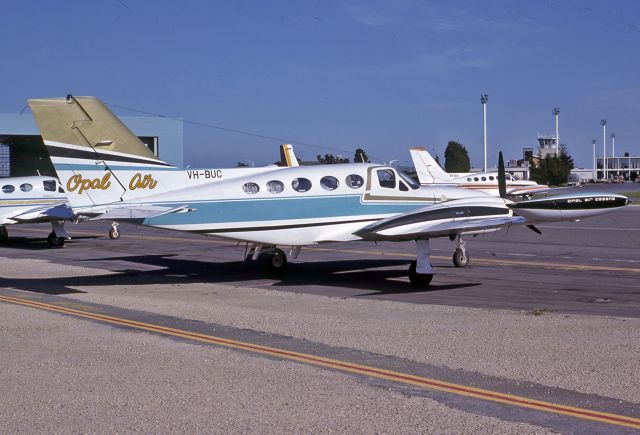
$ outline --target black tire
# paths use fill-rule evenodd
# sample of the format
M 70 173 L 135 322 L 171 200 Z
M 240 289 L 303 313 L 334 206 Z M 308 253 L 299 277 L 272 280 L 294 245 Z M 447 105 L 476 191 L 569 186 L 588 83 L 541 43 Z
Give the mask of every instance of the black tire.
M 110 232 L 109 230 L 109 235 L 110 239 L 115 240 L 119 239 L 120 238 L 120 234 L 118 230 L 115 228 L 111 228 Z
M 417 265 L 417 261 L 412 261 L 410 265 L 408 274 L 410 282 L 413 287 L 425 288 L 429 286 L 433 278 L 433 274 L 418 274 L 416 271 Z
M 0 226 L 0 242 L 4 242 L 8 241 L 8 231 L 5 226 Z
M 453 262 L 456 267 L 460 267 L 461 268 L 466 267 L 469 263 L 469 257 L 467 254 L 463 254 L 462 250 L 458 248 L 459 249 L 456 249 L 453 255 Z
M 63 246 L 65 241 L 64 238 L 56 236 L 55 232 L 51 232 L 48 236 L 47 240 L 50 247 L 54 247 L 58 248 Z
M 287 257 L 285 253 L 280 249 L 275 248 L 269 255 L 267 262 L 267 267 L 270 272 L 281 272 L 285 270 L 287 266 Z

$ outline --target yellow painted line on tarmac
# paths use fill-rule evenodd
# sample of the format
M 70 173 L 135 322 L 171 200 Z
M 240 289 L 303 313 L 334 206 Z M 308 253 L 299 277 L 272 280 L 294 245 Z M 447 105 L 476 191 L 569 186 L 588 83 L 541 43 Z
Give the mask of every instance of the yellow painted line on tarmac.
M 615 425 L 640 429 L 640 419 L 632 417 L 557 404 L 499 392 L 467 386 L 409 374 L 309 354 L 233 340 L 220 337 L 117 317 L 100 314 L 89 311 L 75 309 L 59 305 L 44 303 L 22 298 L 0 295 L 0 301 L 74 316 L 98 321 L 109 324 L 129 327 L 165 335 L 237 349 L 287 360 L 299 362 L 344 372 L 352 373 L 433 390 L 536 410 Z
M 473 258 L 473 264 L 482 264 L 498 266 L 512 266 L 537 267 L 556 270 L 575 271 L 601 271 L 635 273 L 640 273 L 640 268 L 615 266 L 587 264 L 578 264 L 549 262 L 530 260 L 492 259 Z M 350 249 L 334 248 L 329 248 L 314 246 L 306 246 L 304 249 L 308 251 L 327 252 L 337 252 L 358 255 L 393 257 L 401 257 L 415 259 L 415 254 L 389 251 L 377 251 Z M 206 237 L 189 239 L 183 238 L 164 236 L 156 236 L 134 235 L 129 234 L 126 238 L 144 240 L 167 241 L 185 241 L 197 243 L 209 243 L 233 246 L 237 245 L 234 241 L 211 239 Z M 451 257 L 445 256 L 431 255 L 431 259 L 440 260 L 451 261 Z M 85 232 L 78 232 L 74 231 L 74 234 L 101 236 L 105 234 Z M 29 229 L 26 231 L 44 232 L 48 231 L 33 229 Z

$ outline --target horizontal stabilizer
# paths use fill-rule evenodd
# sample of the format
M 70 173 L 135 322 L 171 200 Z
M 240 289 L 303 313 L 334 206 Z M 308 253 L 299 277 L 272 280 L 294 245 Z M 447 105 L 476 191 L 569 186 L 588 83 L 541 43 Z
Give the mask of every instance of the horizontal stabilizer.
M 142 223 L 144 220 L 154 218 L 165 214 L 172 213 L 189 212 L 194 210 L 185 206 L 173 207 L 161 206 L 148 205 L 133 207 L 129 206 L 125 207 L 116 207 L 108 209 L 103 213 L 92 218 L 91 220 L 114 220 L 135 223 Z
M 50 206 L 45 206 L 33 209 L 19 215 L 12 217 L 13 220 L 23 223 L 30 222 L 34 223 L 39 222 L 45 222 L 53 220 L 68 220 L 74 217 L 74 214 L 71 208 L 65 202 L 52 207 Z

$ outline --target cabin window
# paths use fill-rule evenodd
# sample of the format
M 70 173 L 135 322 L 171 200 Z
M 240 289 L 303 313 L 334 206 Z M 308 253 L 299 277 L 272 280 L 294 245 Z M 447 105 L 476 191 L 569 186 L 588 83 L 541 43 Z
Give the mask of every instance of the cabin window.
M 480 178 L 483 180 L 481 181 L 485 181 L 488 179 L 484 176 Z
M 55 180 L 44 180 L 43 182 L 44 190 L 47 191 L 56 192 L 57 189 L 56 182 Z
M 355 174 L 351 174 L 346 177 L 345 181 L 347 186 L 354 189 L 358 189 L 364 185 L 364 178 L 359 175 Z
M 58 188 L 58 193 L 65 193 L 64 189 L 60 186 Z
M 335 190 L 338 186 L 339 184 L 338 179 L 332 176 L 325 176 L 321 178 L 320 183 L 323 188 L 327 190 Z
M 297 178 L 292 181 L 292 187 L 295 191 L 300 192 L 305 192 L 311 189 L 312 185 L 311 181 L 309 179 L 305 178 Z
M 489 176 L 489 180 L 492 181 L 494 180 L 494 176 Z
M 408 191 L 409 189 L 406 184 L 401 181 L 399 181 L 399 185 L 400 191 Z
M 20 185 L 20 190 L 24 192 L 30 192 L 33 188 L 33 186 L 32 185 L 28 183 L 23 183 L 25 184 Z
M 396 188 L 396 180 L 394 171 L 389 169 L 383 169 L 377 171 L 378 178 L 380 187 L 387 188 Z
M 284 184 L 280 181 L 276 180 L 272 180 L 268 182 L 267 183 L 267 190 L 271 193 L 276 194 L 281 193 L 284 189 Z
M 474 181 L 477 181 L 475 182 L 479 181 L 479 178 L 478 177 L 474 177 Z
M 15 187 L 12 185 L 4 185 L 2 188 L 2 192 L 5 193 L 11 193 L 15 191 Z
M 467 181 L 470 182 L 472 181 L 472 178 L 469 177 L 468 179 L 467 177 Z
M 255 194 L 259 192 L 259 187 L 256 183 L 250 182 L 244 184 L 242 188 L 245 193 L 250 194 Z

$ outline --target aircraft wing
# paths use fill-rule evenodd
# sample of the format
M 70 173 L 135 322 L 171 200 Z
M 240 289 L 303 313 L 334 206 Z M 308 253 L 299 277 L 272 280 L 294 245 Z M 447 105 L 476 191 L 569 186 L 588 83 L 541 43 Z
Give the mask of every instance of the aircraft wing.
M 575 220 L 604 213 L 628 205 L 628 198 L 623 195 L 605 192 L 577 193 L 558 195 L 518 202 L 514 202 L 495 197 L 458 199 L 444 202 L 386 218 L 369 225 L 355 232 L 354 235 L 366 240 L 383 240 L 398 241 L 447 236 L 453 234 L 487 232 L 515 224 L 528 226 L 537 232 L 533 225 L 537 223 Z
M 30 223 L 46 222 L 54 220 L 67 220 L 73 218 L 75 215 L 70 206 L 65 203 L 61 203 L 54 206 L 41 206 L 15 216 L 10 218 L 21 223 L 25 223 L 32 222 Z
M 532 185 L 534 186 L 512 187 L 507 187 L 507 195 L 511 197 L 528 196 L 536 194 L 541 193 L 547 192 L 553 189 L 557 190 L 559 188 L 552 188 L 546 185 Z
M 527 218 L 515 215 L 501 198 L 469 198 L 467 199 L 453 200 L 419 209 L 384 219 L 369 225 L 357 231 L 355 235 L 367 240 L 385 240 L 398 241 L 447 236 L 451 234 L 487 232 L 515 224 L 526 224 Z

